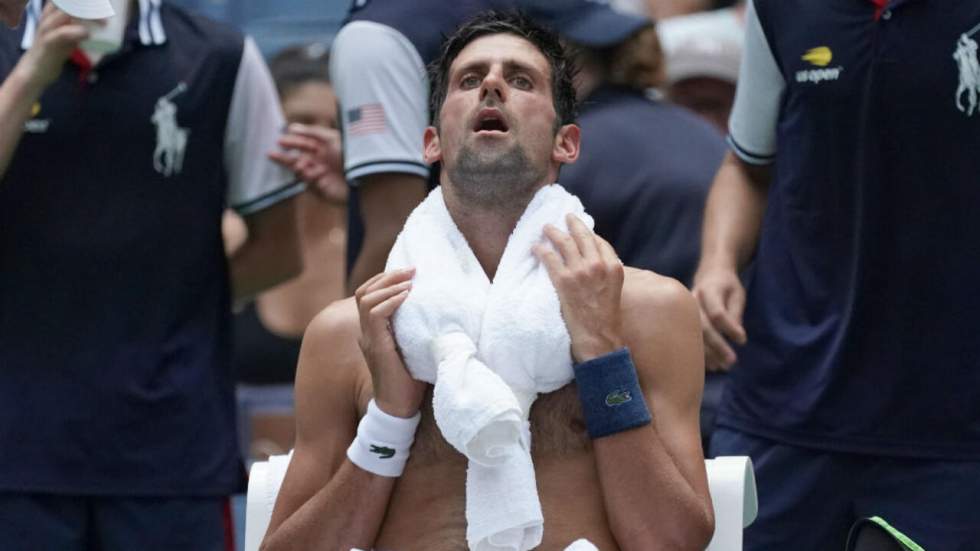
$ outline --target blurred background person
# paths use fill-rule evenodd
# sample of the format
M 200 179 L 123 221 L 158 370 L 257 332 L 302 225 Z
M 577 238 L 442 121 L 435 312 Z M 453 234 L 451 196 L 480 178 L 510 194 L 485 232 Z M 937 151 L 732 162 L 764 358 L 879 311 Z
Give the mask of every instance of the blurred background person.
M 230 358 L 230 305 L 297 273 L 300 265 L 292 200 L 303 186 L 267 158 L 285 124 L 271 76 L 254 43 L 235 30 L 159 1 L 118 1 L 115 49 L 79 49 L 57 71 L 35 108 L 0 185 L 0 430 L 0 539 L 5 549 L 112 550 L 148 549 L 223 550 L 230 544 L 228 495 L 243 489 L 243 469 L 236 436 L 235 394 Z M 44 33 L 45 22 L 58 14 L 32 0 L 27 21 L 16 31 L 0 30 L 0 75 L 7 76 Z M 244 218 L 249 237 L 228 260 L 222 247 L 221 216 L 229 204 Z
M 610 4 L 617 10 L 632 14 L 650 17 L 659 22 L 674 17 L 728 7 L 733 4 L 736 0 L 610 0 Z
M 727 133 L 728 121 L 734 99 L 744 37 L 744 3 L 738 6 L 668 19 L 658 24 L 658 32 L 666 61 L 666 80 L 663 88 L 667 99 L 673 103 L 688 108 L 712 123 L 723 135 Z
M 578 162 L 562 167 L 560 183 L 581 199 L 587 211 L 595 218 L 595 232 L 611 243 L 624 264 L 661 273 L 690 285 L 699 256 L 702 215 L 708 189 L 726 150 L 722 135 L 700 118 L 682 108 L 650 97 L 647 91 L 663 83 L 664 63 L 656 31 L 650 19 L 636 16 L 631 25 L 613 26 L 603 21 L 584 21 L 571 16 L 568 24 L 555 25 L 561 35 L 575 46 L 580 71 L 576 86 L 581 105 L 582 145 Z M 724 377 L 708 373 L 701 415 L 702 436 L 707 443 Z
M 300 247 L 304 268 L 298 277 L 263 293 L 236 312 L 233 327 L 233 361 L 237 379 L 243 443 L 249 461 L 264 460 L 270 455 L 284 453 L 292 448 L 294 430 L 293 413 L 293 386 L 301 339 L 307 325 L 320 310 L 344 295 L 344 250 L 346 238 L 346 207 L 347 189 L 339 162 L 339 136 L 336 99 L 328 79 L 328 49 L 321 42 L 284 49 L 269 62 L 291 134 L 279 140 L 286 152 L 272 152 L 271 157 L 290 170 L 304 171 L 296 152 L 308 152 L 322 144 L 337 156 L 324 172 L 304 174 L 310 183 L 307 192 L 296 197 L 296 205 Z M 247 239 L 247 229 L 238 216 L 229 210 L 226 214 L 224 234 L 230 252 Z

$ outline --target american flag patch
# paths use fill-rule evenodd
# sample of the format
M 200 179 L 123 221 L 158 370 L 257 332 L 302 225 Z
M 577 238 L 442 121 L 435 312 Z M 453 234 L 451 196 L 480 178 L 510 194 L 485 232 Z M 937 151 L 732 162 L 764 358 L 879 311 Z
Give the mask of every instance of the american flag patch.
M 372 103 L 363 105 L 347 111 L 348 129 L 348 134 L 353 135 L 363 135 L 382 132 L 386 130 L 385 114 L 383 106 L 379 103 Z

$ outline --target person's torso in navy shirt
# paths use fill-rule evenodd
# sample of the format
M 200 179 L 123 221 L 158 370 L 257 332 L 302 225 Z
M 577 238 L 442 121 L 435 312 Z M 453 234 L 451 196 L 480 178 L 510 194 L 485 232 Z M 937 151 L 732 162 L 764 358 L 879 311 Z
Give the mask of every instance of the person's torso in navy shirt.
M 227 185 L 223 161 L 226 120 L 243 48 L 243 37 L 235 31 L 163 4 L 162 19 L 168 42 L 159 46 L 141 46 L 135 24 L 130 24 L 124 51 L 100 64 L 85 83 L 71 62 L 43 95 L 0 188 L 0 443 L 0 491 L 119 495 L 224 495 L 242 488 L 242 470 L 235 439 L 234 398 L 229 361 L 229 286 L 220 230 Z M 20 55 L 20 31 L 0 30 L 0 75 L 7 75 Z M 158 134 L 168 117 L 178 126 Z M 186 139 L 185 148 L 167 140 Z
M 595 219 L 597 233 L 610 242 L 626 265 L 651 270 L 689 284 L 698 260 L 703 209 L 707 192 L 725 151 L 724 141 L 717 131 L 691 113 L 673 105 L 648 99 L 641 93 L 624 88 L 604 87 L 591 94 L 582 104 L 582 112 L 578 122 L 582 130 L 581 154 L 577 162 L 562 167 L 559 182 L 572 193 L 580 197 L 586 209 Z
M 928 457 L 980 459 L 980 343 L 976 316 L 980 308 L 980 127 L 980 72 L 975 45 L 980 36 L 980 2 L 966 0 L 939 2 L 895 0 L 876 22 L 873 3 L 863 0 L 755 0 L 760 21 L 786 83 L 777 130 L 777 155 L 745 318 L 749 344 L 741 350 L 720 423 L 792 444 L 853 452 Z

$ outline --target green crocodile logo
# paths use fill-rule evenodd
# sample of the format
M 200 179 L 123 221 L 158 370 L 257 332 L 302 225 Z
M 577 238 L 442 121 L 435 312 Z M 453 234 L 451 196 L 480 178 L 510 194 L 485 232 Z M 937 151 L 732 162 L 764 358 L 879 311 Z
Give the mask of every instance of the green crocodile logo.
M 629 402 L 632 400 L 632 396 L 628 390 L 618 390 L 620 391 L 615 391 L 608 394 L 605 399 L 605 404 L 609 407 L 615 407 Z
M 391 458 L 395 455 L 396 451 L 394 449 L 387 447 L 372 445 L 370 447 L 370 453 L 374 453 L 379 455 L 381 459 L 387 459 Z

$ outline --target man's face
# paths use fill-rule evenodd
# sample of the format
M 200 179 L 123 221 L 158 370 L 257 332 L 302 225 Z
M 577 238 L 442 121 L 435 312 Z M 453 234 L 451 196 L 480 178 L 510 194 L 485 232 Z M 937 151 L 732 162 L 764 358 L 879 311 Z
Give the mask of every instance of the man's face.
M 18 25 L 22 17 L 27 1 L 25 0 L 0 0 L 0 21 L 12 28 Z
M 460 197 L 487 206 L 504 203 L 525 201 L 538 187 L 556 178 L 558 163 L 574 161 L 564 158 L 562 142 L 571 124 L 555 132 L 556 114 L 552 97 L 550 66 L 544 55 L 530 42 L 511 34 L 496 34 L 478 38 L 467 45 L 454 60 L 449 71 L 446 98 L 440 110 L 440 129 L 429 128 L 426 133 L 426 162 L 441 161 L 454 190 Z M 577 127 L 574 148 L 577 156 Z

